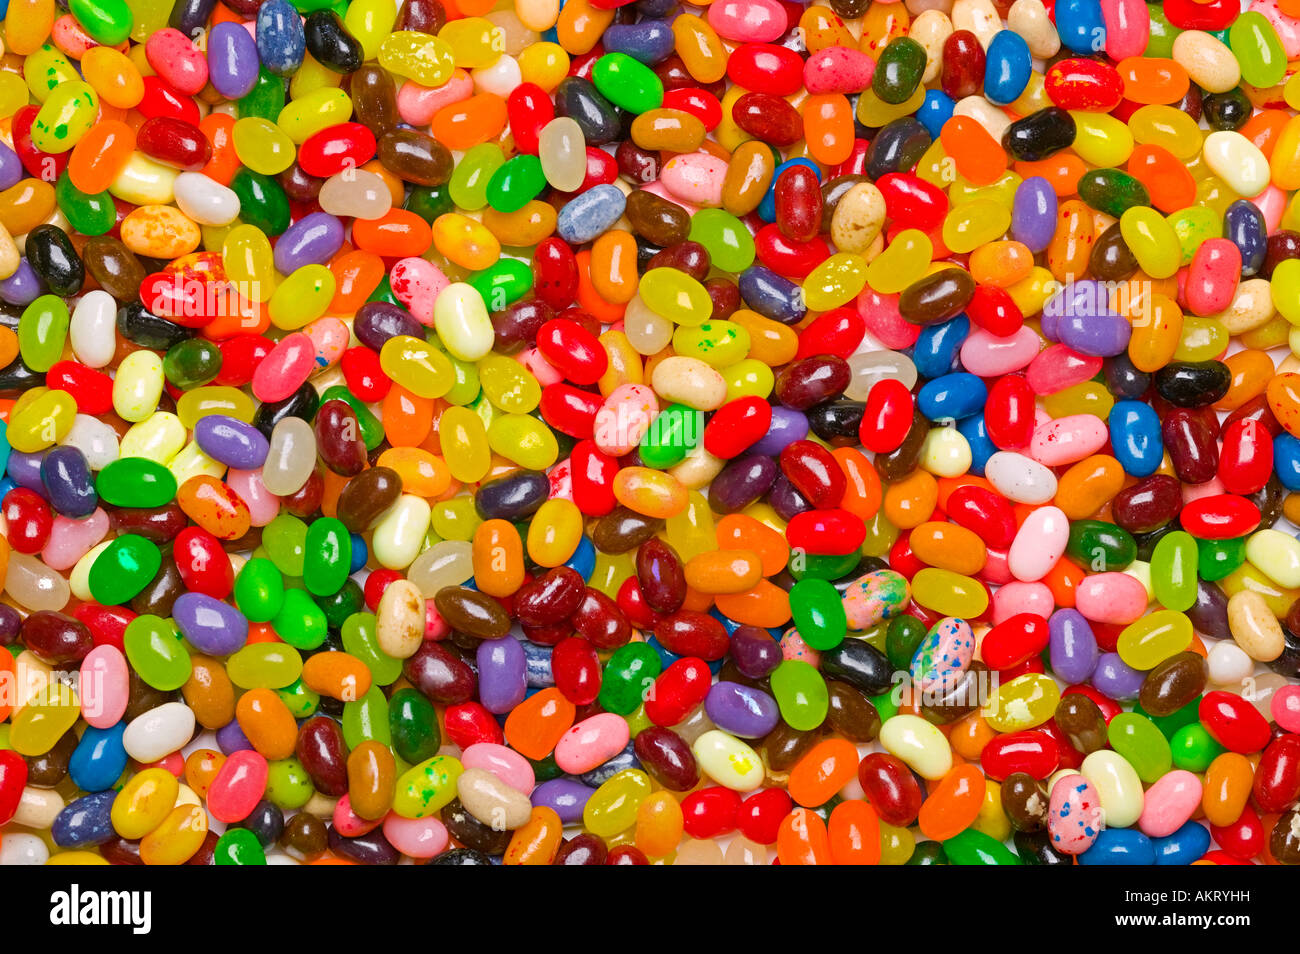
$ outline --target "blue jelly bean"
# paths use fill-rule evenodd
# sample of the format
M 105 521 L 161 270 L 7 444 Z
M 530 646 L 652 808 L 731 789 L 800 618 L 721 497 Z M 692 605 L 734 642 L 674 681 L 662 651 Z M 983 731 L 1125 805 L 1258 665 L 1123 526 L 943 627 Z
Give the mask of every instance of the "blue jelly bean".
M 965 372 L 955 372 L 932 380 L 923 385 L 917 396 L 917 409 L 931 421 L 941 421 L 960 420 L 978 412 L 987 400 L 987 387 L 978 376 Z
M 252 91 L 257 81 L 259 61 L 257 45 L 248 31 L 240 23 L 222 22 L 213 26 L 208 35 L 207 54 L 210 81 L 215 89 L 225 98 L 231 100 L 241 99 Z
M 801 287 L 797 284 L 764 266 L 753 265 L 740 274 L 738 281 L 740 294 L 748 308 L 767 318 L 785 324 L 794 324 L 801 321 L 807 310 Z
M 368 549 L 363 537 L 358 534 L 350 534 L 351 542 L 351 557 L 349 574 L 356 573 L 366 565 L 368 558 Z
M 944 322 L 924 327 L 919 334 L 913 349 L 912 359 L 920 377 L 930 379 L 937 378 L 954 370 L 960 348 L 970 334 L 971 322 L 965 314 L 960 314 Z
M 654 65 L 664 60 L 674 52 L 676 40 L 670 25 L 662 20 L 644 20 L 635 24 L 613 24 L 606 29 L 601 41 L 607 53 L 621 52 L 647 65 Z
M 1099 0 L 1062 0 L 1055 5 L 1055 22 L 1062 44 L 1074 53 L 1087 54 L 1099 53 L 1105 49 L 1106 31 Z
M 576 196 L 567 203 L 558 215 L 556 230 L 560 238 L 572 245 L 584 244 L 592 241 L 613 226 L 623 214 L 626 203 L 624 194 L 613 185 L 602 184 Z
M 1137 401 L 1119 401 L 1113 407 L 1108 418 L 1109 431 L 1113 454 L 1127 473 L 1139 478 L 1147 477 L 1156 472 L 1162 460 L 1164 451 L 1159 417 L 1150 405 Z
M 1152 840 L 1155 854 L 1155 865 L 1189 865 L 1203 856 L 1209 848 L 1211 838 L 1208 829 L 1194 821 L 1188 821 L 1171 835 Z
M 1026 245 L 1031 251 L 1037 253 L 1046 249 L 1056 230 L 1058 204 L 1056 195 L 1050 183 L 1044 177 L 1032 176 L 1020 183 L 1014 196 L 1011 232 L 1012 237 Z
M 1281 433 L 1273 440 L 1274 467 L 1279 480 L 1288 491 L 1300 491 L 1300 440 L 1288 433 Z
M 641 770 L 642 764 L 633 749 L 634 743 L 630 741 L 623 750 L 596 768 L 578 776 L 579 780 L 586 785 L 597 788 L 614 775 L 629 769 Z
M 116 836 L 111 817 L 111 810 L 118 793 L 112 789 L 86 795 L 73 801 L 58 813 L 51 827 L 51 838 L 59 847 L 68 848 L 92 847 L 104 844 Z
M 589 581 L 595 568 L 595 549 L 590 539 L 584 536 L 579 542 L 574 554 L 563 564 L 578 573 L 585 581 Z
M 69 760 L 69 776 L 79 789 L 89 792 L 96 792 L 108 789 L 117 781 L 127 767 L 128 757 L 123 742 L 126 723 L 120 722 L 108 728 L 86 727 Z
M 1147 866 L 1155 863 L 1155 852 L 1151 840 L 1144 834 L 1136 830 L 1116 828 L 1103 829 L 1090 849 L 1077 857 L 1080 865 L 1128 865 Z
M 258 10 L 255 35 L 256 45 L 261 62 L 270 72 L 282 76 L 289 76 L 296 72 L 303 63 L 306 50 L 305 33 L 302 20 L 296 9 L 286 0 L 265 0 Z
M 956 430 L 966 438 L 972 454 L 972 460 L 969 470 L 974 476 L 983 476 L 986 463 L 991 456 L 1000 450 L 988 436 L 983 410 L 956 422 Z
M 987 49 L 984 82 L 984 96 L 995 105 L 1005 105 L 1014 101 L 1024 92 L 1032 71 L 1032 61 L 1030 52 L 1024 39 L 1011 30 L 1002 30 L 994 36 Z
M 524 650 L 525 658 L 525 673 L 527 685 L 531 689 L 540 689 L 554 686 L 554 678 L 552 670 L 552 647 L 538 645 L 524 640 L 521 644 Z
M 930 134 L 932 138 L 937 139 L 944 125 L 953 115 L 955 104 L 952 99 L 940 90 L 927 90 L 921 107 L 917 112 L 916 117 Z
M 1267 226 L 1262 213 L 1254 203 L 1247 199 L 1237 199 L 1226 209 L 1224 221 L 1224 237 L 1235 244 L 1242 256 L 1242 278 L 1255 276 L 1263 266 L 1267 250 Z
M 65 517 L 76 519 L 87 517 L 93 513 L 99 503 L 89 465 L 82 451 L 75 446 L 65 445 L 54 448 L 47 453 L 41 463 L 41 479 L 46 488 L 49 501 L 54 510 Z

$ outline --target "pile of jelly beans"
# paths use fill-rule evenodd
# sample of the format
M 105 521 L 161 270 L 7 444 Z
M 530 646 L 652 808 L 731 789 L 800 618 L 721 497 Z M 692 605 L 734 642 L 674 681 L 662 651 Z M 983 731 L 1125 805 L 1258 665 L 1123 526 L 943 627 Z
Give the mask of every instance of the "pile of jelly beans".
M 1300 864 L 1300 169 L 1300 0 L 308 0 L 0 0 L 0 864 Z

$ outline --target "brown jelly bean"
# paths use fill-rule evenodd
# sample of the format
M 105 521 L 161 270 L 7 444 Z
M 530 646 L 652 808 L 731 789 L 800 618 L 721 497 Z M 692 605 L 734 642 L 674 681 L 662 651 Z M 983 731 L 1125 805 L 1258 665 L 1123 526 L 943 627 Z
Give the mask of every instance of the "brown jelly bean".
M 403 180 L 421 186 L 439 186 L 449 181 L 453 170 L 453 159 L 448 149 L 431 136 L 413 129 L 394 129 L 384 134 L 378 144 L 378 157 L 385 168 Z
M 1158 717 L 1170 715 L 1200 696 L 1205 687 L 1207 679 L 1205 660 L 1195 652 L 1181 652 L 1161 662 L 1148 672 L 1139 694 L 1139 702 L 1144 710 L 1151 715 Z
M 946 268 L 919 279 L 903 291 L 899 298 L 899 312 L 905 320 L 914 324 L 929 325 L 945 321 L 961 312 L 971 300 L 975 291 L 975 281 L 966 270 L 956 268 Z
M 402 491 L 402 480 L 396 472 L 386 467 L 375 467 L 366 470 L 349 480 L 340 495 L 337 504 L 337 517 L 352 533 L 364 533 L 374 521 L 398 499 Z
M 592 541 L 596 548 L 608 554 L 618 554 L 628 552 L 638 547 L 661 530 L 665 524 L 664 519 L 645 516 L 620 505 L 596 522 L 591 533 Z
M 474 671 L 453 649 L 433 640 L 426 640 L 404 664 L 403 673 L 413 686 L 432 702 L 447 705 L 452 705 L 468 701 L 474 697 L 477 687 L 477 677 Z
M 1017 830 L 1030 833 L 1041 831 L 1047 826 L 1049 798 L 1041 782 L 1024 772 L 1016 772 L 1008 776 L 1003 782 L 1001 788 L 1002 806 L 1012 824 Z
M 487 594 L 462 586 L 454 586 L 441 589 L 434 598 L 436 608 L 444 620 L 454 629 L 482 639 L 499 638 L 506 635 L 510 627 L 510 618 L 499 602 Z
M 854 743 L 865 743 L 873 741 L 878 735 L 882 724 L 878 711 L 868 698 L 861 691 L 846 683 L 836 680 L 827 680 L 829 702 L 827 724 L 835 732 Z
M 1058 705 L 1054 717 L 1058 725 L 1074 748 L 1085 754 L 1108 747 L 1108 738 L 1106 722 L 1100 710 L 1092 700 L 1079 693 L 1063 695 Z

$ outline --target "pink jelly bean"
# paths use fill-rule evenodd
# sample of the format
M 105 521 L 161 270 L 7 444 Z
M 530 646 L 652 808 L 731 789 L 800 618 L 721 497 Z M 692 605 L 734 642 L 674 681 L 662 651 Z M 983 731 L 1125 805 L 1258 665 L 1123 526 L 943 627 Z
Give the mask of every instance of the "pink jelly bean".
M 145 44 L 145 53 L 148 63 L 159 76 L 178 92 L 192 97 L 202 91 L 208 80 L 209 71 L 206 57 L 185 34 L 176 29 L 169 27 L 152 33 Z
M 615 457 L 620 457 L 630 453 L 637 447 L 650 428 L 653 420 L 659 413 L 658 399 L 653 389 L 643 384 L 628 383 L 620 385 L 611 392 L 597 412 L 594 425 L 594 439 L 597 446 L 602 452 Z
M 1188 273 L 1184 293 L 1187 304 L 1191 311 L 1198 315 L 1212 315 L 1226 309 L 1232 302 L 1241 272 L 1241 255 L 1238 247 L 1228 239 L 1207 239 L 1195 251 Z
M 419 322 L 426 326 L 432 326 L 434 307 L 438 296 L 450 283 L 446 276 L 438 266 L 424 258 L 410 257 L 398 261 L 390 271 L 390 283 L 393 293 Z
M 805 662 L 816 667 L 820 662 L 820 653 L 809 645 L 795 629 L 791 629 L 780 639 L 780 646 L 784 660 Z
M 660 180 L 671 194 L 683 200 L 701 207 L 716 208 L 722 206 L 722 187 L 729 165 L 720 158 L 704 152 L 694 152 L 675 156 L 663 167 Z
M 579 774 L 592 770 L 622 751 L 630 738 L 628 724 L 623 717 L 610 713 L 601 713 L 585 720 L 570 728 L 561 738 L 554 751 L 555 762 L 561 770 L 569 774 Z
M 123 653 L 113 645 L 102 644 L 93 648 L 85 657 L 79 670 L 81 711 L 86 723 L 94 728 L 106 729 L 115 725 L 121 720 L 129 700 L 129 670 Z
M 1024 521 L 1018 531 L 1008 553 L 1008 564 L 1011 575 L 1023 582 L 1034 582 L 1040 580 L 1053 568 L 1064 553 L 1069 539 L 1069 521 L 1065 514 L 1056 506 L 1043 506 L 1033 511 Z
M 1300 685 L 1287 685 L 1278 688 L 1271 699 L 1270 710 L 1273 719 L 1278 726 L 1289 732 L 1295 733 L 1300 732 Z
M 105 537 L 110 527 L 109 518 L 101 508 L 97 508 L 90 516 L 82 519 L 73 519 L 58 515 L 54 517 L 49 538 L 41 553 L 41 558 L 50 569 L 61 571 L 69 569 Z
M 1137 824 L 1140 830 L 1150 837 L 1159 838 L 1171 835 L 1190 819 L 1202 802 L 1203 785 L 1199 777 L 1189 771 L 1175 770 L 1163 776 L 1150 786 L 1144 795 L 1143 808 Z
M 1050 589 L 1042 582 L 1030 582 L 1012 581 L 1002 586 L 993 594 L 991 603 L 992 613 L 990 620 L 995 625 L 1022 613 L 1031 613 L 1047 620 L 1055 609 L 1055 603 Z
M 1081 355 L 1064 344 L 1054 344 L 1037 355 L 1029 365 L 1026 374 L 1027 381 L 1033 391 L 1040 396 L 1055 393 L 1091 379 L 1101 372 L 1103 363 L 1100 357 Z
M 378 827 L 382 824 L 382 819 L 369 820 L 360 817 L 352 810 L 349 795 L 344 794 L 336 804 L 332 819 L 334 827 L 341 836 L 348 837 L 355 837 L 366 834 Z
M 1131 623 L 1143 615 L 1148 605 L 1147 592 L 1142 583 L 1134 577 L 1118 572 L 1106 572 L 1085 577 L 1078 585 L 1075 593 L 1076 609 L 1090 621 L 1124 625 Z
M 996 336 L 983 329 L 976 329 L 963 343 L 960 354 L 962 365 L 965 370 L 980 377 L 999 377 L 1025 368 L 1039 352 L 1039 338 L 1032 328 L 1023 326 L 1011 335 L 1003 337 Z
M 279 513 L 280 498 L 270 493 L 263 484 L 261 470 L 230 470 L 225 483 L 248 505 L 251 526 L 263 527 L 270 523 Z
M 558 383 L 564 380 L 563 374 L 547 361 L 536 347 L 525 349 L 514 357 L 534 376 L 542 387 Z
M 1109 437 L 1107 426 L 1100 418 L 1091 414 L 1079 414 L 1053 419 L 1034 430 L 1028 455 L 1046 466 L 1057 467 L 1075 463 L 1095 453 L 1105 445 Z
M 464 750 L 460 760 L 466 769 L 475 768 L 489 772 L 509 787 L 525 794 L 531 794 L 536 785 L 535 773 L 527 759 L 506 746 L 495 743 L 475 743 Z
M 868 288 L 857 297 L 858 314 L 863 318 L 869 332 L 888 349 L 898 350 L 908 348 L 915 344 L 920 332 L 920 326 L 911 323 L 902 318 L 898 306 L 899 294 L 884 295 Z
M 1066 855 L 1079 855 L 1091 847 L 1104 827 L 1104 816 L 1099 795 L 1093 785 L 1082 774 L 1072 773 L 1061 776 L 1051 788 L 1048 816 L 1048 829 L 1054 848 Z
M 383 822 L 383 832 L 388 841 L 401 853 L 411 858 L 432 858 L 441 853 L 446 847 L 449 841 L 449 834 L 440 820 L 430 817 L 415 819 L 407 819 L 390 812 Z
M 283 400 L 293 394 L 308 378 L 315 368 L 315 344 L 309 336 L 301 332 L 293 332 L 281 339 L 258 365 L 254 371 L 251 383 L 254 396 L 263 403 L 271 403 Z
M 826 48 L 811 55 L 805 63 L 804 74 L 805 87 L 811 94 L 837 93 L 849 95 L 861 92 L 871 85 L 876 65 L 868 54 L 848 48 L 835 46 Z
M 427 126 L 438 112 L 447 106 L 470 98 L 474 91 L 473 81 L 464 69 L 456 69 L 446 84 L 437 88 L 428 88 L 412 82 L 403 83 L 397 94 L 397 110 L 403 121 L 413 126 Z
M 1148 43 L 1150 30 L 1150 18 L 1144 0 L 1101 0 L 1100 5 L 1105 26 L 1106 54 L 1116 62 L 1130 57 L 1142 55 Z
M 708 22 L 721 37 L 733 41 L 762 43 L 775 41 L 786 32 L 788 20 L 785 10 L 777 0 L 718 0 L 708 8 Z
M 207 799 L 207 807 L 213 818 L 231 825 L 248 817 L 264 794 L 268 776 L 268 763 L 262 755 L 251 749 L 236 751 L 226 759 L 209 789 Z

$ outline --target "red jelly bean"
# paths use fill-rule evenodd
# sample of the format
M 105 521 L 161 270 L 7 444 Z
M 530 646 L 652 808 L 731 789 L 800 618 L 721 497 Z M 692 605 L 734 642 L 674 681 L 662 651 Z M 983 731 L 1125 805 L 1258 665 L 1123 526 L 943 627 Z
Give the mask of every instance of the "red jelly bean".
M 979 758 L 988 778 L 999 781 L 1016 772 L 1024 772 L 1037 779 L 1045 779 L 1060 765 L 1060 754 L 1056 741 L 1044 732 L 1030 730 L 998 736 L 987 744 Z
M 735 458 L 763 437 L 771 426 L 772 414 L 771 406 L 766 400 L 756 397 L 746 397 L 729 402 L 717 411 L 705 426 L 703 440 L 706 451 L 724 460 Z
M 914 397 L 908 388 L 900 381 L 893 379 L 883 379 L 875 383 L 868 394 L 859 432 L 860 441 L 865 448 L 879 454 L 891 452 L 901 446 L 912 425 L 914 414 Z
M 1245 498 L 1230 494 L 1222 494 L 1199 498 L 1184 506 L 1179 516 L 1183 529 L 1193 536 L 1203 539 L 1232 539 L 1247 535 L 1258 527 L 1260 520 L 1260 513 L 1257 506 Z
M 858 767 L 858 777 L 867 799 L 884 822 L 900 827 L 910 826 L 917 819 L 923 799 L 923 794 L 917 781 L 908 766 L 895 756 L 882 753 L 872 753 L 863 758 Z
M 703 702 L 711 686 L 712 675 L 706 662 L 697 658 L 684 658 L 676 661 L 659 675 L 645 704 L 646 715 L 654 724 L 669 727 L 679 724 L 693 708 Z
M 1047 620 L 1033 613 L 1022 613 L 1011 617 L 994 627 L 985 637 L 981 644 L 981 654 L 986 664 L 996 670 L 1007 670 L 1026 662 L 1040 654 L 1048 646 L 1049 632 Z
M 693 838 L 704 839 L 719 836 L 735 830 L 741 805 L 740 794 L 720 786 L 711 786 L 692 793 L 682 800 L 683 825 L 685 832 Z
M 1201 699 L 1198 709 L 1198 717 L 1212 737 L 1226 748 L 1234 752 L 1249 753 L 1260 751 L 1268 744 L 1270 736 L 1269 724 L 1252 704 L 1241 697 L 1225 691 L 1211 691 Z
M 350 168 L 355 168 L 371 160 L 376 155 L 377 145 L 374 133 L 367 127 L 359 123 L 347 122 L 328 127 L 308 137 L 299 148 L 297 162 L 308 175 L 327 178 Z
M 572 383 L 580 385 L 591 385 L 596 383 L 607 369 L 608 356 L 596 336 L 573 321 L 565 319 L 553 319 L 542 325 L 538 332 L 537 345 L 543 356 Z

